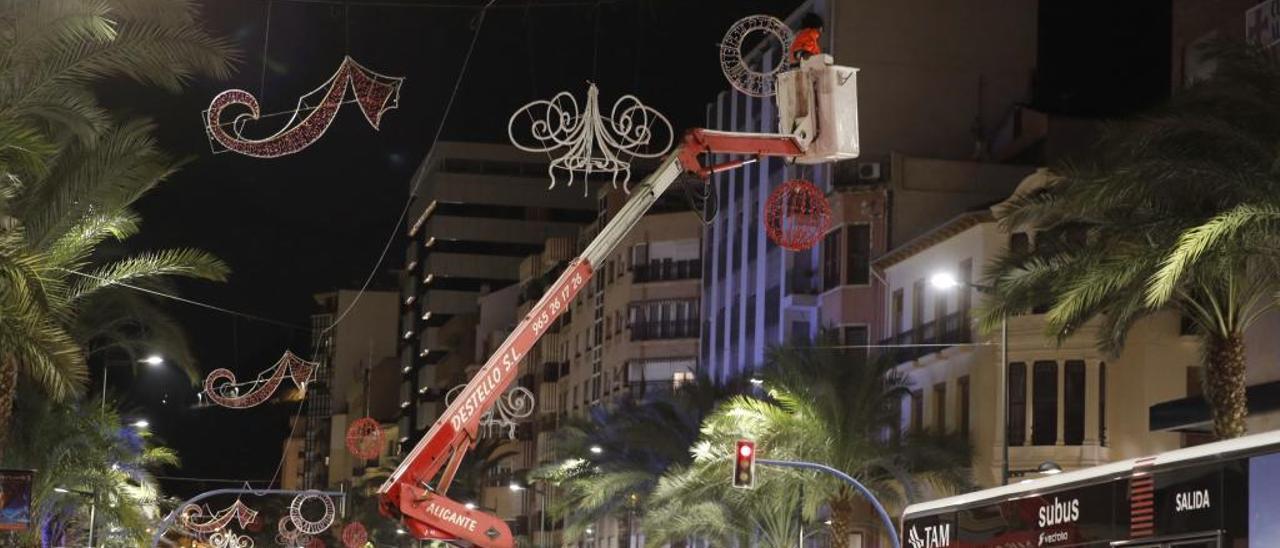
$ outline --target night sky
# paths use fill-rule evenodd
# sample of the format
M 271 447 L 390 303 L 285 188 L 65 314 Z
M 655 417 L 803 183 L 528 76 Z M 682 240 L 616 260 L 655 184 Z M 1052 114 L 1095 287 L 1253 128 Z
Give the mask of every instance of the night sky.
M 374 1 L 273 0 L 263 80 L 267 0 L 205 0 L 205 18 L 213 30 L 238 42 L 243 57 L 236 75 L 228 82 L 197 81 L 180 96 L 118 83 L 103 91 L 118 110 L 156 118 L 165 149 L 192 159 L 182 171 L 139 204 L 143 232 L 127 243 L 134 250 L 193 245 L 213 252 L 228 262 L 234 273 L 227 284 L 178 283 L 182 296 L 298 326 L 289 328 L 174 303 L 166 306 L 187 326 L 203 371 L 227 366 L 244 379 L 271 365 L 286 348 L 309 356 L 309 320 L 314 292 L 359 286 L 374 266 L 406 200 L 410 176 L 426 154 L 460 70 L 481 0 L 430 0 Z M 608 2 L 498 0 L 487 16 L 442 139 L 505 142 L 507 117 L 523 103 L 567 90 L 583 97 L 587 79 L 598 83 L 605 105 L 630 92 L 670 117 L 677 129 L 700 125 L 706 102 L 726 86 L 718 68 L 716 42 L 733 21 L 752 12 L 784 16 L 800 3 L 794 0 L 619 0 Z M 1054 111 L 1077 114 L 1124 114 L 1160 99 L 1168 79 L 1168 4 L 1126 1 L 1119 12 L 1110 2 L 1042 2 L 1040 53 L 1035 102 Z M 133 377 L 113 371 L 113 386 L 133 413 L 147 416 L 160 439 L 180 452 L 185 465 L 171 475 L 265 480 L 274 474 L 294 404 L 258 407 L 251 410 L 191 409 L 197 389 L 175 371 L 148 369 Z M 199 116 L 215 93 L 234 86 L 255 93 L 265 113 L 291 110 L 299 96 L 317 87 L 333 73 L 345 53 L 378 73 L 405 77 L 399 108 L 384 114 L 381 131 L 373 131 L 353 105 L 344 106 L 324 137 L 300 154 L 270 160 L 211 153 Z M 224 485 L 170 481 L 167 492 L 183 496 Z M 403 246 L 395 242 L 382 269 L 402 267 Z M 256 136 L 274 132 L 283 118 L 256 123 L 248 132 Z

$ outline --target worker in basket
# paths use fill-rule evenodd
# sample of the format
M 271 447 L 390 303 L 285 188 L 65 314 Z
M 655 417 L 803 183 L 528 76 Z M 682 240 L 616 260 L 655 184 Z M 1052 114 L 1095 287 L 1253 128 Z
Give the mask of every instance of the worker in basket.
M 788 55 L 788 59 L 792 65 L 798 65 L 807 58 L 821 54 L 821 49 L 819 42 L 824 24 L 822 18 L 813 12 L 804 16 L 801 23 L 802 28 L 794 37 Z

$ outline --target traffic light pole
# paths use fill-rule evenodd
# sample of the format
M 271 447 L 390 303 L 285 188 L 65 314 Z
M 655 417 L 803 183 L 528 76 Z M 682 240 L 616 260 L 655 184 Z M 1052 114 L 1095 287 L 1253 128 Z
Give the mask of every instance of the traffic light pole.
M 862 494 L 876 511 L 888 532 L 892 548 L 901 548 L 896 527 L 886 511 L 879 501 L 866 487 L 849 475 L 841 471 L 826 465 L 816 463 L 799 461 L 789 461 L 765 459 L 757 459 L 756 462 L 760 464 L 782 467 L 821 471 L 834 476 L 846 482 Z

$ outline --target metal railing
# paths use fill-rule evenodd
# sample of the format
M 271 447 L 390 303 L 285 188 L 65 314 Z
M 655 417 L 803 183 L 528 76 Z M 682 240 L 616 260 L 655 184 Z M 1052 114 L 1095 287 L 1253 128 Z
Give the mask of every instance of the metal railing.
M 633 283 L 644 283 L 666 281 L 701 279 L 702 269 L 701 259 L 689 259 L 687 260 L 655 260 L 645 264 L 636 265 L 633 270 Z
M 925 323 L 918 327 L 880 341 L 880 345 L 922 345 L 916 347 L 894 348 L 884 348 L 881 353 L 890 357 L 895 364 L 914 360 L 929 354 L 939 352 L 950 345 L 972 343 L 968 310 L 950 313 L 937 321 Z
M 699 335 L 699 322 L 697 318 L 681 320 L 637 322 L 630 327 L 632 341 L 638 341 L 672 339 L 695 338 Z

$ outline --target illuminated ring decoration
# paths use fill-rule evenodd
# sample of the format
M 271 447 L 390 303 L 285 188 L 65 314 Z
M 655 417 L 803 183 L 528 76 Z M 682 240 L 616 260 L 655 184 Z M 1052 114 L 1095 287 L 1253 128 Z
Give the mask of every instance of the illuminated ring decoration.
M 306 492 L 295 497 L 289 506 L 289 520 L 299 533 L 313 536 L 322 533 L 331 526 L 335 518 L 335 506 L 332 500 L 326 495 L 316 492 Z M 317 500 L 323 504 L 325 509 L 324 515 L 316 521 L 308 521 L 302 514 L 302 508 L 306 502 L 313 499 Z
M 366 528 L 359 522 L 352 522 L 345 526 L 342 532 L 343 545 L 349 548 L 362 548 L 368 540 L 368 534 Z
M 346 446 L 351 454 L 365 460 L 377 458 L 381 452 L 383 440 L 383 434 L 380 424 L 374 418 L 365 417 L 353 421 L 346 432 Z
M 732 25 L 720 43 L 720 62 L 723 73 L 734 88 L 745 94 L 756 97 L 768 97 L 775 94 L 776 75 L 786 66 L 785 53 L 789 48 L 793 38 L 792 30 L 782 21 L 769 15 L 752 15 L 739 20 Z M 757 32 L 767 33 L 780 42 L 783 54 L 776 65 L 769 72 L 762 72 L 752 69 L 743 58 L 742 48 L 747 36 Z

